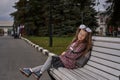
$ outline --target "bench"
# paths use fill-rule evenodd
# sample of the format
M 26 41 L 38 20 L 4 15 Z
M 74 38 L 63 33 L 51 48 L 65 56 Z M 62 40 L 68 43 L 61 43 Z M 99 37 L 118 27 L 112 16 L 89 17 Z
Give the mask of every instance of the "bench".
M 91 56 L 89 61 L 88 62 L 84 67 L 75 69 L 57 68 L 59 69 L 51 68 L 49 72 L 50 76 L 56 80 L 120 80 L 120 38 L 101 37 L 96 37 L 94 36 L 92 37 L 93 41 L 93 48 L 91 52 Z

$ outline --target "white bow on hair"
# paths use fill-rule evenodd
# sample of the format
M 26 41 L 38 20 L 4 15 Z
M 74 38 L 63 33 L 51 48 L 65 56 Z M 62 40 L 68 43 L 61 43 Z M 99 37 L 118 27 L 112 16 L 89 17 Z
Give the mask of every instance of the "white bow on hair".
M 79 27 L 79 29 L 83 29 L 87 31 L 88 32 L 92 32 L 92 30 L 88 27 L 87 27 L 83 24 L 82 23 Z

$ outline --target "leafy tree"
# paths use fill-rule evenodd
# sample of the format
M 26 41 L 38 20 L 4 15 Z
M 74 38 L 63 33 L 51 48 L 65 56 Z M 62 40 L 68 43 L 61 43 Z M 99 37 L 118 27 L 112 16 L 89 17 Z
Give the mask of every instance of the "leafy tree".
M 108 25 L 119 26 L 120 26 L 120 5 L 119 7 L 120 3 L 120 0 L 108 0 L 106 1 L 109 5 L 110 4 L 107 9 L 107 13 L 109 16 Z
M 28 0 L 30 1 L 24 0 L 19 0 L 19 2 L 15 3 L 14 9 L 15 7 L 17 10 L 18 11 L 14 12 L 10 14 L 14 17 L 15 24 L 24 24 L 27 34 L 32 35 L 47 36 L 48 34 L 49 25 L 51 22 L 53 29 L 54 36 L 55 35 L 59 36 L 64 35 L 69 35 L 73 34 L 78 26 L 83 23 L 84 24 L 92 28 L 95 28 L 93 27 L 97 26 L 96 17 L 95 19 L 96 12 L 93 7 L 94 5 L 94 1 L 96 0 L 56 0 Z M 53 15 L 51 16 L 50 14 L 51 14 Z M 50 12 L 51 10 L 51 13 Z M 51 21 L 50 19 L 51 18 Z

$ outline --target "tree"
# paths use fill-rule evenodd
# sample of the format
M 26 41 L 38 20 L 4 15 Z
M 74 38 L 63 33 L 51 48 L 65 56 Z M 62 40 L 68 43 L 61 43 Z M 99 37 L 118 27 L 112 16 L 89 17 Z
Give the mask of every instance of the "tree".
M 53 26 L 55 26 L 54 31 L 55 34 L 64 35 L 71 33 L 75 33 L 74 32 L 79 25 L 83 23 L 84 24 L 92 28 L 93 27 L 97 26 L 97 22 L 95 17 L 96 13 L 96 12 L 92 6 L 94 6 L 94 0 L 61 0 L 61 3 L 60 1 L 59 5 L 54 6 L 53 12 L 54 16 L 54 20 L 56 20 L 54 24 L 57 24 Z
M 19 0 L 19 2 L 16 2 L 14 7 L 13 5 L 13 7 L 18 10 L 14 12 L 10 14 L 10 15 L 14 17 L 14 28 L 16 28 L 21 24 L 25 25 L 26 19 L 26 14 L 27 16 L 26 10 L 27 0 Z
M 52 18 L 51 22 L 53 30 L 54 35 L 60 36 L 65 35 L 74 34 L 76 29 L 79 25 L 83 23 L 84 24 L 92 28 L 96 26 L 97 26 L 97 22 L 95 17 L 96 13 L 96 12 L 93 7 L 94 5 L 94 1 L 96 0 L 56 0 L 30 0 L 28 1 L 24 0 L 20 0 L 15 4 L 14 8 L 18 9 L 17 10 L 17 11 L 11 14 L 14 18 L 15 24 L 25 24 L 26 32 L 29 32 L 26 34 L 30 34 L 42 36 L 47 36 L 48 34 L 48 30 L 50 14 L 50 1 L 52 2 L 51 7 L 52 7 L 51 10 L 52 15 L 51 18 Z M 33 33 L 30 33 L 31 32 Z
M 107 14 L 111 16 L 109 16 L 108 25 L 119 26 L 120 26 L 120 5 L 119 7 L 120 3 L 120 0 L 107 0 L 106 3 L 110 4 L 107 9 Z

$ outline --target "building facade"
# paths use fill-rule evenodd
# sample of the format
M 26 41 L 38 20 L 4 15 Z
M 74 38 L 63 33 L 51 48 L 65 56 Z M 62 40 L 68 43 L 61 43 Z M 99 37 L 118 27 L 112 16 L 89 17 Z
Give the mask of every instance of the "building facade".
M 107 16 L 104 11 L 100 11 L 102 12 L 98 12 L 97 16 L 95 17 L 97 17 L 97 21 L 99 26 L 96 30 L 96 32 L 97 32 L 99 36 L 106 36 L 107 23 L 106 25 Z
M 13 21 L 0 21 L 0 32 L 1 30 L 0 35 L 4 35 L 5 36 L 9 34 L 10 34 L 13 29 Z

